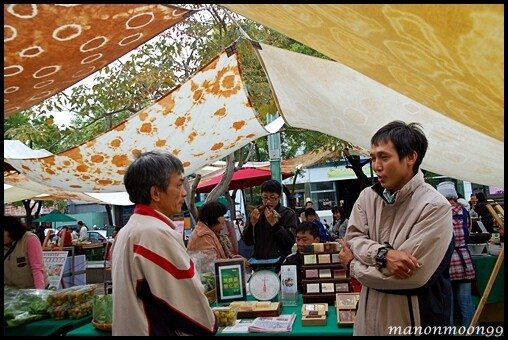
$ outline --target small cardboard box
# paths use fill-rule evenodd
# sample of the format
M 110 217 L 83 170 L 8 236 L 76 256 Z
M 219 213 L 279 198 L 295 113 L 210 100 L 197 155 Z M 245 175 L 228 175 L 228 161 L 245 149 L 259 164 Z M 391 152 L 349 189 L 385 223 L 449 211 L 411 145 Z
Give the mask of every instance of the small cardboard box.
M 337 323 L 339 327 L 346 327 L 353 326 L 356 318 L 356 310 L 342 310 L 337 308 Z
M 336 307 L 341 310 L 345 309 L 348 310 L 356 310 L 358 301 L 359 301 L 359 293 L 337 293 L 336 296 Z
M 326 320 L 328 308 L 328 304 L 302 304 L 302 325 L 306 326 L 319 325 L 326 325 Z
M 353 326 L 356 318 L 356 312 L 357 306 L 359 299 L 359 293 L 336 293 L 336 302 L 337 322 L 339 327 L 344 327 Z
M 326 303 L 317 303 L 313 304 L 303 304 L 301 309 L 302 315 L 314 314 L 316 313 L 309 313 L 312 312 L 316 312 L 321 315 L 321 314 L 325 314 L 325 316 L 328 312 L 328 304 Z
M 326 319 L 327 319 L 326 315 L 302 315 L 302 324 L 303 326 L 326 325 L 327 321 Z

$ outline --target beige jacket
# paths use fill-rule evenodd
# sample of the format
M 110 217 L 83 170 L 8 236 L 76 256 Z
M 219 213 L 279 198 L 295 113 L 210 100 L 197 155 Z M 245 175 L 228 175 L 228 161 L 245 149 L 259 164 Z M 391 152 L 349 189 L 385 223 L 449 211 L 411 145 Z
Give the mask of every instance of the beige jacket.
M 448 268 L 452 250 L 451 245 L 453 234 L 451 209 L 447 200 L 430 185 L 424 182 L 423 174 L 421 170 L 397 193 L 394 204 L 388 204 L 382 196 L 382 187 L 378 184 L 363 190 L 354 205 L 349 221 L 346 237 L 346 241 L 351 248 L 355 258 L 351 263 L 351 276 L 356 277 L 363 286 L 360 297 L 354 331 L 354 335 L 386 335 L 390 332 L 387 326 L 418 326 L 427 323 L 439 323 L 445 321 L 446 315 L 435 311 L 435 307 L 447 310 L 449 306 L 448 295 L 452 293 L 449 281 Z M 375 266 L 375 257 L 379 248 L 383 246 L 386 241 L 397 250 L 406 250 L 416 257 L 422 265 L 410 278 L 402 280 L 382 274 Z M 441 301 L 434 301 L 431 292 L 438 295 L 442 289 Z M 436 286 L 426 287 L 434 282 L 438 282 Z

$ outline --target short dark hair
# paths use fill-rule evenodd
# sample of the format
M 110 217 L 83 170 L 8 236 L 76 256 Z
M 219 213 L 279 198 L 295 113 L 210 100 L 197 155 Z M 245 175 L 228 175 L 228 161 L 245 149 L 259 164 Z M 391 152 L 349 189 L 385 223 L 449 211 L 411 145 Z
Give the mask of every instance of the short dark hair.
M 296 236 L 298 233 L 302 233 L 309 232 L 313 237 L 318 238 L 320 237 L 320 233 L 318 228 L 317 225 L 314 224 L 310 222 L 306 222 L 306 221 L 299 224 L 296 229 Z
M 396 120 L 389 123 L 382 127 L 375 133 L 371 139 L 371 145 L 377 146 L 381 142 L 386 142 L 390 141 L 393 143 L 400 160 L 401 159 L 412 154 L 413 152 L 417 152 L 417 158 L 414 165 L 413 172 L 415 174 L 417 173 L 428 148 L 428 142 L 420 124 L 415 122 L 407 124 L 405 122 Z
M 343 221 L 347 218 L 343 207 L 339 206 L 334 206 L 331 211 L 332 211 L 332 214 L 339 212 L 341 217 L 340 218 L 341 221 Z
M 13 216 L 4 216 L 3 225 L 4 223 L 4 231 L 7 231 L 10 237 L 13 241 L 19 241 L 27 231 L 27 226 L 23 223 L 19 217 Z
M 163 153 L 155 150 L 140 154 L 138 158 L 128 167 L 124 176 L 124 184 L 130 200 L 134 203 L 149 204 L 151 200 L 150 190 L 153 185 L 162 190 L 166 190 L 169 183 L 169 177 L 175 174 L 184 174 L 184 169 L 182 163 L 178 158 L 168 153 Z
M 479 203 L 480 202 L 487 202 L 487 200 L 485 194 L 482 192 L 477 192 L 475 195 Z
M 84 226 L 84 222 L 83 221 L 79 221 L 78 220 L 77 225 L 82 226 Z
M 282 191 L 282 186 L 278 181 L 271 179 L 262 183 L 261 188 L 261 192 L 277 193 L 277 194 L 281 195 Z
M 218 219 L 226 214 L 228 210 L 226 206 L 221 203 L 217 201 L 212 201 L 204 203 L 199 209 L 199 220 L 206 224 L 206 225 L 210 227 L 219 223 Z
M 304 210 L 304 214 L 307 218 L 307 216 L 316 215 L 316 213 L 315 209 L 311 208 L 307 208 Z

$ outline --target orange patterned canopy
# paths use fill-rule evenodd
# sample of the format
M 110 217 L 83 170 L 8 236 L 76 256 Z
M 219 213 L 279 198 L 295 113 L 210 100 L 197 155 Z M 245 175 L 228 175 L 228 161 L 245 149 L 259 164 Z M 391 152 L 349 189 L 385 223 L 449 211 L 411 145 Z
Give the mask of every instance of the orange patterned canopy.
M 67 4 L 4 4 L 4 115 L 7 116 L 32 106 L 78 82 L 94 72 L 102 68 L 195 12 L 171 5 L 137 5 L 95 4 L 91 5 Z
M 269 134 L 269 127 L 265 128 L 259 122 L 247 97 L 241 77 L 236 52 L 229 57 L 225 51 L 199 71 L 194 76 L 152 105 L 144 109 L 106 133 L 82 145 L 57 154 L 40 158 L 25 159 L 5 158 L 3 159 L 32 181 L 63 190 L 79 192 L 124 192 L 123 177 L 126 168 L 139 153 L 157 149 L 169 152 L 176 156 L 182 161 L 186 175 L 190 175 L 202 167 L 224 157 L 255 139 Z

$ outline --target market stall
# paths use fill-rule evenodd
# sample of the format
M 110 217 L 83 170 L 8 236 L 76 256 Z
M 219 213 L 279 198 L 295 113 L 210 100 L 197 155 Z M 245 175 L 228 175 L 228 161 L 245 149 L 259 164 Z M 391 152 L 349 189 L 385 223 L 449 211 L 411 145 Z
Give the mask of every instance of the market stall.
M 353 327 L 339 327 L 337 324 L 336 310 L 333 305 L 329 306 L 326 325 L 318 326 L 303 326 L 301 319 L 302 316 L 301 309 L 303 302 L 301 293 L 298 298 L 296 306 L 283 306 L 281 313 L 284 314 L 296 313 L 296 317 L 291 332 L 281 333 L 277 333 L 277 335 L 286 336 L 352 336 L 353 332 Z M 111 335 L 111 332 L 106 332 L 98 330 L 89 322 L 67 333 L 68 336 L 98 336 Z M 217 333 L 217 336 L 267 336 L 269 333 L 223 333 L 223 327 L 221 327 Z

